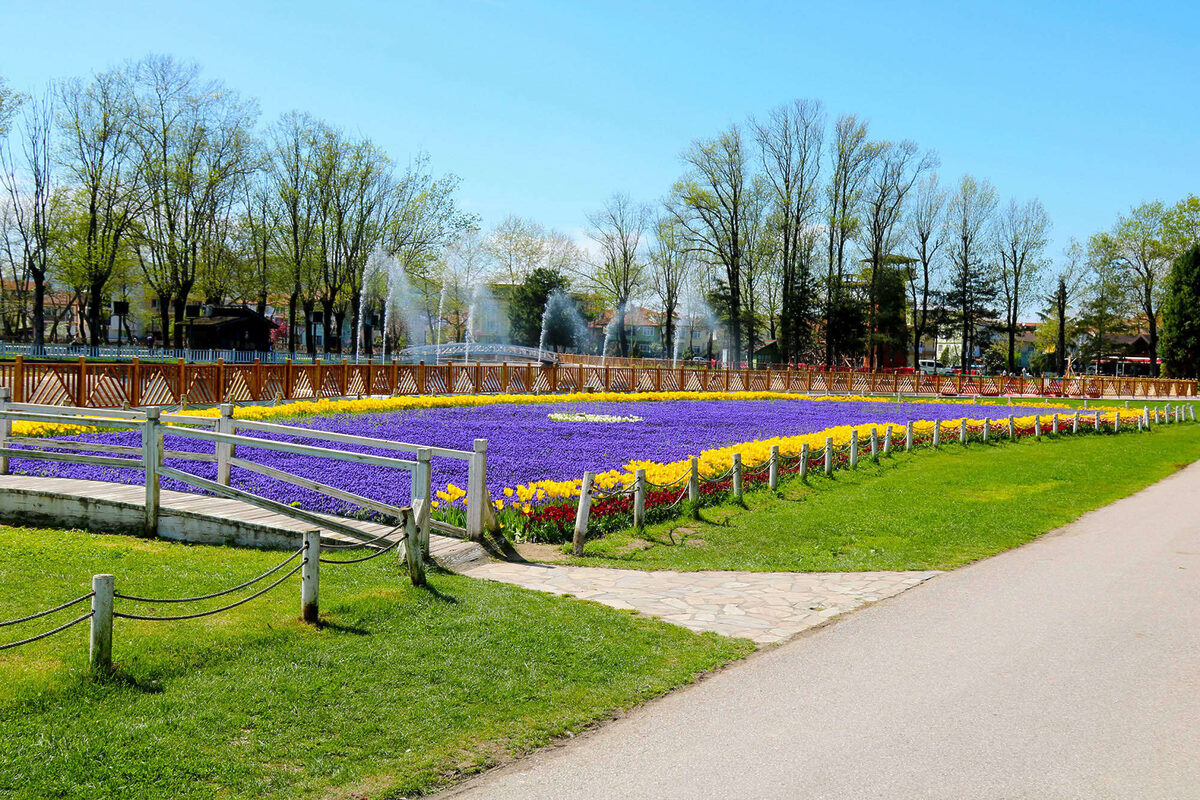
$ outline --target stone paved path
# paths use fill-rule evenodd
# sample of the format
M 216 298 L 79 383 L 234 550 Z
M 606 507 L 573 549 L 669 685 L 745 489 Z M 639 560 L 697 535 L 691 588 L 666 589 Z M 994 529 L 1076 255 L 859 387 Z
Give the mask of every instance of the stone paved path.
M 540 564 L 490 562 L 471 567 L 463 573 L 474 577 L 503 582 L 557 594 L 568 594 L 622 609 L 635 610 L 696 631 L 710 631 L 729 636 L 748 638 L 760 645 L 779 642 L 865 604 L 898 594 L 940 573 L 936 572 L 767 573 L 720 571 L 687 572 L 626 570 Z

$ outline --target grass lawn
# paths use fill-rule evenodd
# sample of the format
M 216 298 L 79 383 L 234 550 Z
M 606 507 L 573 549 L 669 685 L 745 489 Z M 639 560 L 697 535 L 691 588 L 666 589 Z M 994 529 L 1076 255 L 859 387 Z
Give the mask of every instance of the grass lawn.
M 588 542 L 578 564 L 644 569 L 786 571 L 829 571 L 950 569 L 1023 543 L 1089 511 L 1135 492 L 1200 458 L 1200 424 L 1156 426 L 1150 434 L 1091 435 L 995 444 L 945 445 L 937 452 L 924 449 L 883 459 L 876 465 L 865 459 L 856 472 L 836 471 L 833 478 L 813 477 L 806 484 L 794 479 L 781 484 L 779 497 L 763 489 L 746 495 L 747 510 L 731 505 L 702 509 L 701 520 L 679 519 L 650 526 L 640 535 L 628 530 Z
M 166 623 L 116 620 L 114 638 L 115 677 L 98 682 L 86 678 L 87 623 L 56 636 L 0 655 L 0 796 L 27 798 L 118 798 L 399 797 L 430 790 L 460 774 L 520 753 L 682 684 L 752 649 L 748 642 L 701 634 L 597 605 L 447 574 L 430 574 L 430 590 L 413 589 L 391 555 L 361 564 L 321 568 L 322 627 L 315 629 L 299 622 L 298 575 L 260 599 L 208 619 Z M 114 573 L 118 592 L 162 597 L 200 594 L 241 582 L 283 559 L 281 554 L 177 544 L 79 532 L 0 528 L 0 619 L 11 619 L 88 592 L 92 573 Z M 75 608 L 46 620 L 0 629 L 0 642 L 12 641 L 59 624 L 80 613 Z M 197 607 L 140 605 L 139 613 L 183 613 Z M 118 599 L 118 610 L 135 607 Z

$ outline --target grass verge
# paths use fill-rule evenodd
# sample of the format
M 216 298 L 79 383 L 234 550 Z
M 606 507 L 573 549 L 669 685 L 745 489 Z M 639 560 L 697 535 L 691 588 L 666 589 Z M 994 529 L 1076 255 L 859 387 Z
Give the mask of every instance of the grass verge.
M 322 623 L 317 629 L 299 622 L 298 577 L 240 608 L 207 619 L 166 623 L 116 620 L 114 635 L 115 676 L 98 682 L 85 677 L 87 623 L 49 639 L 0 654 L 0 796 L 27 798 L 115 798 L 400 797 L 431 790 L 460 775 L 538 746 L 694 679 L 697 675 L 749 652 L 749 642 L 705 635 L 594 604 L 446 574 L 431 574 L 429 591 L 412 588 L 390 555 L 366 563 L 321 569 Z M 283 559 L 281 554 L 177 544 L 79 532 L 0 528 L 0 619 L 11 619 L 87 592 L 92 573 L 114 573 L 118 592 L 147 596 L 189 596 L 237 584 Z M 6 642 L 52 627 L 66 617 L 0 629 Z M 185 613 L 196 605 L 142 607 L 136 613 Z M 136 607 L 118 599 L 118 610 Z
M 844 571 L 949 569 L 1014 547 L 1092 510 L 1133 493 L 1200 458 L 1200 425 L 1157 426 L 1150 434 L 1065 437 L 1055 440 L 943 446 L 939 451 L 900 452 L 875 464 L 866 459 L 857 471 L 785 482 L 778 495 L 764 490 L 746 494 L 746 509 L 732 504 L 703 509 L 698 520 L 673 520 L 648 527 L 642 534 L 626 530 L 587 543 L 584 556 L 570 563 L 640 569 L 787 571 Z

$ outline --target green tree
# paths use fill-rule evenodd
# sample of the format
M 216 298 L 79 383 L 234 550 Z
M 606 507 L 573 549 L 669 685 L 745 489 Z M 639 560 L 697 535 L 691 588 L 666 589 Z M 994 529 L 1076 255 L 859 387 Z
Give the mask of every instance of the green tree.
M 1163 320 L 1162 347 L 1164 366 L 1168 374 L 1174 377 L 1195 377 L 1200 374 L 1200 243 L 1176 257 L 1166 279 L 1166 296 L 1162 310 Z
M 547 302 L 551 294 L 557 291 L 565 291 L 569 285 L 569 280 L 564 274 L 553 269 L 542 267 L 530 271 L 522 283 L 513 290 L 509 307 L 510 337 L 513 343 L 533 347 L 538 346 L 541 334 L 542 319 Z

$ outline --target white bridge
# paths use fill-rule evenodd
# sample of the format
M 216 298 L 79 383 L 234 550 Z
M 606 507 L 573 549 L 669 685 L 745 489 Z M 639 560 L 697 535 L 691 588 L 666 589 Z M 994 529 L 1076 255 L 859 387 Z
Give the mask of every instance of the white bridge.
M 558 354 L 552 351 L 518 345 L 504 344 L 451 342 L 438 345 L 422 345 L 407 347 L 396 354 L 398 360 L 409 363 L 425 362 L 429 364 L 451 362 L 473 363 L 478 362 L 530 362 L 547 364 L 558 363 Z

